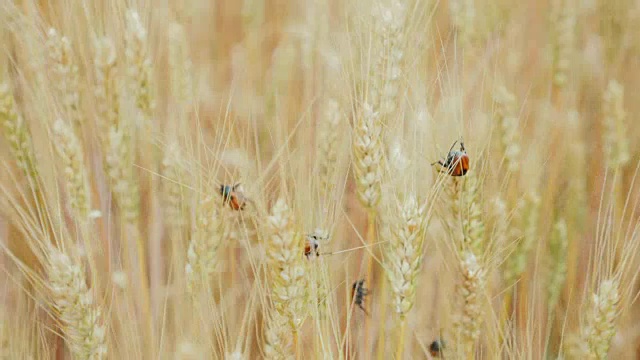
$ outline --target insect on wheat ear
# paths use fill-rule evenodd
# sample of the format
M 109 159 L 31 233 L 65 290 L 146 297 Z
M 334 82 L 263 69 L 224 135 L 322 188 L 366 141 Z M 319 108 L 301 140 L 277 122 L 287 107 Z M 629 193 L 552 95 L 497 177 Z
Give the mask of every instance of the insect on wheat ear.
M 453 150 L 455 145 L 458 141 L 456 140 L 451 147 L 446 159 L 440 160 L 432 163 L 431 165 L 439 164 L 442 167 L 437 171 L 446 173 L 452 176 L 462 176 L 466 175 L 469 169 L 469 157 L 464 146 L 464 142 L 460 140 L 460 150 Z
M 436 358 L 443 357 L 442 353 L 445 347 L 445 342 L 441 339 L 435 339 L 429 346 L 429 351 L 432 357 Z
M 239 190 L 240 183 L 237 183 L 233 185 L 227 185 L 221 184 L 219 190 L 220 194 L 223 198 L 223 203 L 229 205 L 231 209 L 238 211 L 243 210 L 246 206 L 246 204 L 249 199 L 245 196 L 243 192 Z
M 361 279 L 355 281 L 352 286 L 352 297 L 354 304 L 360 308 L 366 315 L 370 315 L 364 307 L 364 300 L 365 296 L 369 295 L 370 291 L 366 288 L 364 286 L 365 279 Z

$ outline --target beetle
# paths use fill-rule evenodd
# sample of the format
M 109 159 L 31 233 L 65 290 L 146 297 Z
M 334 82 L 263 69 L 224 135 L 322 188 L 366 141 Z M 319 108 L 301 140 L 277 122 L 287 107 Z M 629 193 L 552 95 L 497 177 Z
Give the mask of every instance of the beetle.
M 241 183 L 239 183 L 232 185 L 220 185 L 219 191 L 221 196 L 223 197 L 223 203 L 228 205 L 234 210 L 244 210 L 246 205 L 247 199 L 242 192 L 238 190 Z
M 365 296 L 369 295 L 370 291 L 366 288 L 364 286 L 365 279 L 361 279 L 355 281 L 352 286 L 352 298 L 356 306 L 358 306 L 367 316 L 368 314 L 367 310 L 364 307 L 364 300 Z
M 431 355 L 431 356 L 436 358 L 441 356 L 443 351 L 445 347 L 445 343 L 444 341 L 440 339 L 435 339 L 429 346 L 429 351 Z
M 469 157 L 464 146 L 464 142 L 460 140 L 460 150 L 454 150 L 455 145 L 459 141 L 455 141 L 451 147 L 446 158 L 447 159 L 437 161 L 431 164 L 432 165 L 439 164 L 442 168 L 438 171 L 447 173 L 451 176 L 462 176 L 466 175 L 469 169 Z
M 305 245 L 304 255 L 309 259 L 309 257 L 313 255 L 317 257 L 320 255 L 319 250 L 319 241 L 321 238 L 320 236 L 313 234 L 311 234 L 306 237 L 307 241 Z

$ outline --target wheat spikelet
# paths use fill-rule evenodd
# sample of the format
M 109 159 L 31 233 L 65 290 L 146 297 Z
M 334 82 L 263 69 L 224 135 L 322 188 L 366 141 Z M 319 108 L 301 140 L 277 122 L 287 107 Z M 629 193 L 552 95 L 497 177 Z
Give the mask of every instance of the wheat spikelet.
M 153 94 L 152 75 L 153 72 L 151 59 L 148 54 L 147 31 L 141 21 L 139 14 L 133 10 L 129 10 L 126 15 L 125 54 L 129 84 L 129 88 L 135 99 L 136 106 L 148 119 L 152 116 L 155 105 L 155 95 Z
M 619 283 L 617 279 L 608 279 L 600 282 L 598 290 L 591 298 L 580 328 L 579 335 L 575 336 L 573 343 L 567 344 L 571 346 L 569 353 L 573 358 L 580 359 L 606 359 L 609 350 L 610 344 L 616 330 L 616 323 L 620 313 L 619 307 L 620 303 Z
M 404 319 L 414 305 L 417 277 L 422 264 L 424 254 L 423 250 L 424 244 L 424 220 L 423 209 L 418 204 L 415 196 L 409 196 L 403 203 L 397 204 L 398 214 L 392 226 L 393 237 L 385 257 L 386 271 L 394 296 L 395 311 Z
M 126 127 L 118 126 L 111 126 L 107 138 L 107 145 L 105 161 L 106 172 L 111 182 L 111 188 L 124 220 L 133 224 L 137 222 L 139 215 L 139 192 L 137 183 L 135 179 L 133 164 L 133 151 L 131 143 L 131 136 Z
M 169 224 L 178 228 L 184 225 L 188 219 L 187 206 L 182 184 L 178 183 L 187 177 L 186 173 L 182 167 L 185 161 L 179 147 L 175 142 L 169 144 L 164 152 L 164 157 L 162 161 L 162 173 L 166 179 L 163 183 L 164 189 L 164 200 L 165 206 L 163 207 L 166 219 Z
M 553 82 L 556 87 L 562 88 L 567 84 L 569 70 L 572 65 L 572 57 L 574 48 L 576 15 L 575 14 L 575 5 L 572 0 L 554 0 L 551 5 L 551 16 L 552 70 Z
M 496 103 L 494 119 L 498 122 L 500 142 L 504 159 L 508 171 L 514 172 L 518 170 L 520 162 L 520 139 L 518 134 L 519 128 L 519 120 L 517 115 L 516 100 L 515 96 L 507 90 L 504 86 L 500 86 L 496 91 L 494 95 L 494 102 Z
M 452 25 L 456 30 L 458 42 L 464 47 L 471 43 L 473 39 L 476 26 L 476 17 L 475 0 L 451 0 L 449 3 L 449 11 Z
M 373 61 L 373 66 L 370 77 L 368 101 L 375 111 L 379 112 L 382 121 L 386 121 L 388 116 L 394 113 L 397 107 L 399 88 L 399 81 L 402 76 L 402 62 L 404 55 L 404 35 L 406 16 L 406 5 L 398 1 L 393 1 L 387 6 L 380 4 L 373 9 L 374 29 L 378 48 L 374 50 L 376 55 Z
M 120 121 L 119 94 L 119 85 L 117 81 L 117 56 L 115 47 L 112 40 L 108 37 L 101 37 L 94 44 L 94 65 L 96 76 L 96 81 L 94 93 L 96 100 L 96 107 L 99 118 L 100 136 L 104 142 L 106 135 L 109 131 L 109 127 L 117 125 Z
M 452 224 L 453 230 L 457 232 L 461 225 L 461 212 L 462 202 L 463 184 L 463 180 L 459 177 L 451 177 L 447 179 L 447 183 L 445 187 L 445 191 L 447 198 L 447 202 L 446 202 L 449 207 L 450 215 L 451 213 Z
M 550 265 L 549 276 L 547 288 L 548 296 L 548 302 L 550 309 L 553 309 L 557 303 L 562 291 L 566 279 L 568 250 L 567 225 L 564 219 L 559 219 L 555 224 L 553 228 L 553 233 L 549 242 Z
M 185 267 L 185 271 L 187 282 L 187 288 L 190 292 L 194 293 L 204 284 L 208 281 L 209 275 L 216 271 L 219 265 L 218 252 L 223 237 L 225 233 L 225 224 L 218 207 L 219 203 L 212 198 L 207 198 L 200 201 L 196 210 L 196 222 L 192 237 L 187 254 L 187 264 Z
M 540 199 L 536 193 L 531 192 L 527 194 L 526 198 L 519 201 L 516 211 L 520 218 L 515 224 L 511 224 L 510 235 L 516 242 L 515 249 L 505 261 L 503 274 L 506 284 L 512 284 L 519 279 L 522 274 L 526 269 L 529 257 L 529 253 L 534 244 L 537 237 L 539 213 Z
M 483 321 L 482 298 L 486 280 L 486 271 L 478 261 L 476 257 L 473 253 L 466 251 L 461 254 L 460 265 L 460 269 L 463 279 L 457 290 L 458 298 L 460 302 L 459 311 L 454 320 L 454 333 L 458 339 L 458 347 L 462 352 L 466 358 L 473 358 L 474 349 L 475 343 L 480 335 L 480 328 Z
M 293 359 L 291 352 L 291 338 L 287 322 L 287 320 L 275 312 L 269 318 L 268 316 L 264 337 L 264 358 L 268 360 L 288 360 Z
M 480 200 L 480 185 L 475 171 L 468 171 L 464 185 L 464 192 L 462 200 L 465 212 L 462 217 L 462 225 L 465 249 L 472 251 L 477 257 L 481 257 L 484 249 L 484 237 L 485 225 L 483 217 L 483 212 Z
M 82 146 L 71 127 L 67 125 L 64 121 L 59 119 L 53 125 L 54 144 L 61 160 L 63 168 L 63 173 L 69 195 L 70 204 L 73 211 L 79 220 L 85 221 L 89 218 L 91 207 L 88 179 L 84 162 L 84 156 Z
M 188 40 L 183 26 L 174 22 L 169 25 L 168 34 L 168 60 L 171 82 L 172 94 L 176 97 L 178 102 L 187 105 L 193 101 L 194 95 L 193 79 L 192 77 L 193 65 L 190 58 Z
M 358 197 L 363 206 L 372 211 L 379 204 L 381 193 L 382 167 L 382 161 L 383 155 L 382 150 L 381 125 L 379 121 L 379 114 L 373 111 L 372 107 L 365 103 L 363 107 L 354 131 L 353 147 L 354 157 L 354 165 Z
M 0 124 L 2 125 L 4 134 L 9 144 L 9 149 L 16 162 L 17 166 L 35 183 L 35 179 L 37 174 L 36 164 L 36 160 L 31 141 L 31 139 L 27 125 L 18 111 L 12 91 L 8 83 L 0 83 Z
M 299 329 L 303 322 L 306 294 L 306 282 L 302 238 L 296 227 L 293 213 L 282 197 L 273 205 L 270 215 L 267 220 L 269 231 L 268 249 L 271 291 L 271 299 L 278 313 L 287 319 L 291 328 L 295 333 Z
M 317 159 L 319 170 L 319 179 L 318 183 L 323 194 L 329 194 L 335 187 L 335 183 L 333 175 L 335 174 L 335 168 L 338 157 L 338 130 L 342 116 L 338 102 L 334 99 L 330 99 L 325 102 L 323 120 L 319 124 L 319 128 L 317 134 Z
M 604 149 L 607 164 L 610 169 L 615 169 L 623 166 L 630 161 L 629 146 L 625 121 L 626 115 L 624 108 L 624 87 L 615 80 L 610 80 L 603 97 Z
M 75 62 L 71 45 L 71 41 L 65 36 L 60 36 L 54 28 L 50 28 L 47 33 L 47 46 L 51 72 L 53 76 L 52 82 L 55 86 L 60 100 L 67 116 L 73 121 L 76 126 L 81 123 L 79 84 L 78 67 Z
M 107 350 L 105 339 L 106 330 L 101 323 L 101 316 L 100 307 L 94 304 L 92 293 L 87 287 L 84 272 L 80 266 L 76 264 L 65 254 L 55 249 L 51 249 L 47 268 L 48 286 L 51 292 L 53 304 L 59 316 L 66 340 L 75 359 L 101 359 L 106 358 Z

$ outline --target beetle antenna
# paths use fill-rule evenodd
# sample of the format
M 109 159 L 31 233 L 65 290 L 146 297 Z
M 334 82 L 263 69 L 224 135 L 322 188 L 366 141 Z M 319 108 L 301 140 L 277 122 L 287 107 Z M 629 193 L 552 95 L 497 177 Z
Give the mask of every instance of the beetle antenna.
M 455 140 L 451 147 L 449 151 L 449 153 L 452 151 L 458 141 L 457 139 L 456 142 Z

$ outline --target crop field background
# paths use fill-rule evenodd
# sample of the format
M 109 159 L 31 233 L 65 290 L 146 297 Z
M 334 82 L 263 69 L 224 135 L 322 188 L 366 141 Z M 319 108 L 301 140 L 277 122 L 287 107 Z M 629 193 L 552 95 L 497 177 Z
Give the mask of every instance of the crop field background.
M 0 0 L 0 359 L 640 359 L 640 186 L 640 2 L 632 0 L 228 0 L 144 1 Z

